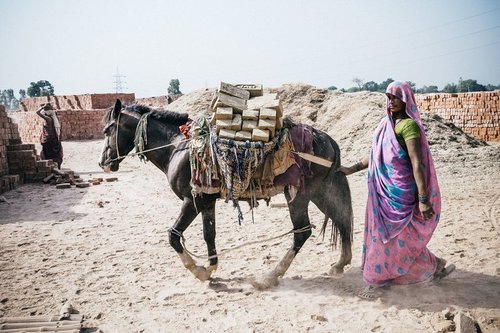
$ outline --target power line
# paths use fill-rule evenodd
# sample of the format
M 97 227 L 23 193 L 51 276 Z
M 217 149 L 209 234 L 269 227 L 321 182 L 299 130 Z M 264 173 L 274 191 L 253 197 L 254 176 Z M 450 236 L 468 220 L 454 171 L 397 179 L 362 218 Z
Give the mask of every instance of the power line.
M 461 18 L 443 23 L 438 25 L 433 26 L 420 30 L 412 32 L 406 33 L 405 32 L 404 36 L 412 35 L 427 31 L 446 26 L 456 23 L 468 20 L 472 18 L 478 17 L 481 16 L 500 10 L 500 7 L 492 9 L 491 9 L 487 11 L 472 15 Z
M 390 56 L 420 49 L 424 47 L 449 41 L 477 34 L 483 32 L 492 30 L 500 28 L 500 24 L 496 26 L 471 32 L 440 40 L 428 43 L 422 44 L 418 46 L 409 49 L 405 49 L 392 52 L 379 55 L 375 55 L 370 57 L 365 58 L 362 60 L 372 60 L 376 58 Z
M 445 56 L 449 55 L 463 52 L 471 50 L 478 49 L 486 47 L 500 43 L 500 40 L 491 43 L 480 45 L 473 47 L 461 49 L 441 54 L 429 57 L 417 59 L 415 60 L 403 63 L 404 64 L 412 63 L 424 60 L 428 60 Z

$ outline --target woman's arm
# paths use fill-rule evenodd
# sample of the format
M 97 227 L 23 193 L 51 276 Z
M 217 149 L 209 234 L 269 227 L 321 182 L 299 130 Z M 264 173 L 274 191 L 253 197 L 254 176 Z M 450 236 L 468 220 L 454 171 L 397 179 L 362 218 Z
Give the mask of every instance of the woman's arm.
M 343 174 L 349 175 L 367 168 L 368 166 L 368 158 L 366 157 L 360 160 L 360 161 L 349 167 L 341 166 L 336 170 L 345 173 Z
M 43 113 L 42 111 L 45 110 L 46 106 L 44 103 L 36 112 L 36 114 L 42 118 L 47 121 L 50 121 L 51 119 L 52 118 L 48 116 Z
M 434 215 L 434 211 L 428 199 L 427 187 L 426 180 L 425 180 L 421 154 L 420 138 L 415 138 L 405 141 L 408 151 L 412 166 L 414 178 L 415 180 L 418 192 L 419 208 L 425 219 L 429 219 Z

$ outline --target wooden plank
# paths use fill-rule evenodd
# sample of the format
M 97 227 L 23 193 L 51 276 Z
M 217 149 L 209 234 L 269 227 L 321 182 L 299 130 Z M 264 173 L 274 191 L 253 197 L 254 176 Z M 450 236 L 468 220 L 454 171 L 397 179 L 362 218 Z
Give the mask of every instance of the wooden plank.
M 330 168 L 333 162 L 332 162 L 328 160 L 311 154 L 300 152 L 293 152 L 298 155 L 302 158 L 317 164 Z
M 46 327 L 50 327 L 51 329 L 59 327 L 65 327 L 72 326 L 75 328 L 74 326 L 81 326 L 81 321 L 76 321 L 62 320 L 60 321 L 35 322 L 10 323 L 0 324 L 0 329 L 4 330 L 9 329 L 35 328 Z
M 61 320 L 61 315 L 53 316 L 41 315 L 43 316 L 36 316 L 14 317 L 8 317 L 0 318 L 0 323 L 20 323 L 41 322 L 56 322 Z M 81 322 L 83 319 L 83 315 L 79 314 L 71 314 L 64 320 L 73 321 L 77 321 Z
M 261 84 L 236 84 L 237 87 L 247 90 L 250 94 L 250 97 L 255 97 L 262 96 L 263 94 L 263 85 Z
M 220 82 L 219 88 L 219 92 L 222 92 L 232 96 L 244 99 L 249 99 L 250 97 L 250 93 L 249 91 L 228 83 L 222 82 Z
M 78 325 L 71 325 L 59 327 L 49 326 L 41 326 L 29 328 L 5 329 L 0 329 L 0 333 L 14 333 L 35 332 L 79 332 L 81 328 L 81 324 L 76 324 Z
M 240 113 L 247 108 L 246 104 L 246 100 L 237 97 L 231 96 L 221 92 L 217 92 L 217 101 L 215 105 L 215 107 L 224 106 L 232 107 L 234 112 L 239 112 Z

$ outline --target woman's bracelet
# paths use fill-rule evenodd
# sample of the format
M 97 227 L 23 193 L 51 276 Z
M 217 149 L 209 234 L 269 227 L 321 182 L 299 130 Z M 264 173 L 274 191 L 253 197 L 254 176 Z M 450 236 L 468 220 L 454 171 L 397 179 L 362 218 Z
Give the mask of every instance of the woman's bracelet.
M 419 193 L 418 197 L 418 201 L 421 203 L 427 203 L 428 201 L 428 196 L 426 195 L 420 195 Z

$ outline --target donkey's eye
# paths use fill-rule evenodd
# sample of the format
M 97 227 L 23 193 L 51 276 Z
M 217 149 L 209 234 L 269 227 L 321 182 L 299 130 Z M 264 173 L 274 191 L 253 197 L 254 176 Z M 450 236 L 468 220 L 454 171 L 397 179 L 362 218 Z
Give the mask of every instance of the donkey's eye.
M 114 125 L 114 123 L 112 123 L 108 125 L 103 129 L 104 134 L 106 135 L 110 135 L 111 129 Z

